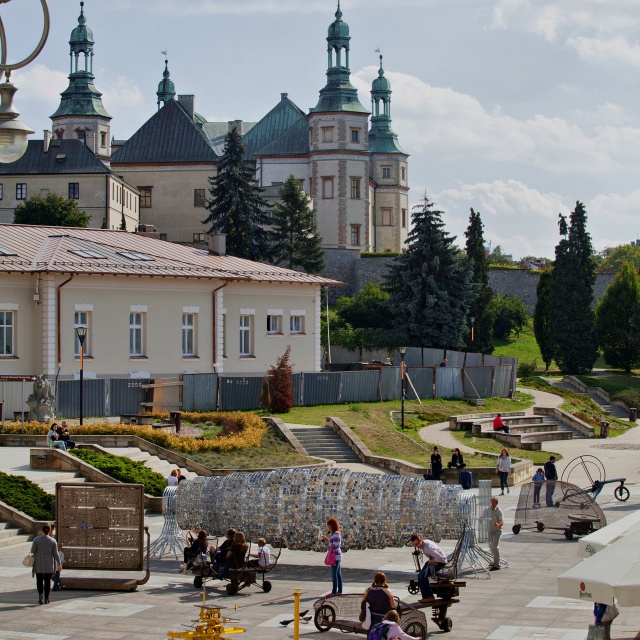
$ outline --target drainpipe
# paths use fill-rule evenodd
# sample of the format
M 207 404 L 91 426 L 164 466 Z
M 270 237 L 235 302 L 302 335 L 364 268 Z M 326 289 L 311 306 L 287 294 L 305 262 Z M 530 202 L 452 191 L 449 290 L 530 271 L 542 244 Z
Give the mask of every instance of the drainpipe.
M 109 223 L 110 195 L 110 187 L 109 174 L 105 175 L 106 183 L 106 193 L 105 216 L 105 228 L 108 229 L 110 228 Z
M 57 286 L 56 297 L 56 314 L 57 336 L 57 347 L 58 365 L 55 380 L 56 397 L 57 395 L 57 383 L 61 368 L 61 288 L 73 279 L 73 274 L 66 281 Z
M 213 361 L 212 366 L 215 368 L 217 364 L 217 297 L 217 292 L 228 285 L 230 283 L 228 281 L 223 284 L 212 291 L 213 317 Z

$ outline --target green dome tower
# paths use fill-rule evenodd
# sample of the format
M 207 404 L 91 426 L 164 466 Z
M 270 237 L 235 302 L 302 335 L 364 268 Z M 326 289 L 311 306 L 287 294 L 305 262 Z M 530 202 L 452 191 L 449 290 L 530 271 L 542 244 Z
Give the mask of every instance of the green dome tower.
M 165 69 L 163 73 L 163 80 L 158 85 L 158 89 L 156 93 L 158 109 L 159 111 L 161 103 L 164 105 L 170 100 L 176 99 L 175 98 L 176 93 L 174 83 L 170 79 L 170 73 L 168 69 L 168 60 L 165 58 Z

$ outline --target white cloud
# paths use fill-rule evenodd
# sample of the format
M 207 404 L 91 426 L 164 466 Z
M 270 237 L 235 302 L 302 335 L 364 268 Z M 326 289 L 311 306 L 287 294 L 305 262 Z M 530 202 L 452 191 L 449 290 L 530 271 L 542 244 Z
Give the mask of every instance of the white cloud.
M 640 25 L 640 9 L 637 0 L 554 0 L 498 0 L 494 8 L 492 23 L 493 28 L 509 29 L 513 28 L 535 33 L 552 42 L 564 31 L 572 32 L 588 30 L 594 30 L 600 33 L 612 33 L 619 30 L 627 29 L 631 30 Z
M 393 93 L 392 109 L 393 125 L 407 151 L 413 154 L 429 151 L 444 154 L 450 158 L 479 158 L 484 161 L 517 163 L 523 166 L 531 166 L 556 173 L 573 174 L 584 172 L 603 174 L 611 174 L 622 168 L 621 161 L 640 166 L 640 129 L 629 126 L 619 127 L 602 123 L 593 136 L 587 135 L 580 127 L 561 118 L 538 114 L 524 121 L 501 113 L 499 107 L 490 113 L 476 98 L 448 88 L 434 87 L 413 76 L 391 71 L 385 73 L 391 82 Z M 353 82 L 363 94 L 369 91 L 372 79 L 377 71 L 375 67 L 366 67 L 352 76 Z
M 100 81 L 103 89 L 103 94 L 102 98 L 105 105 L 110 104 L 122 111 L 132 107 L 137 107 L 143 103 L 143 95 L 139 87 L 130 79 L 124 76 L 115 76 Z
M 57 107 L 60 101 L 60 94 L 68 85 L 68 78 L 66 74 L 59 71 L 55 71 L 42 64 L 34 64 L 25 71 L 20 70 L 15 72 L 11 75 L 11 80 L 18 88 L 15 99 L 16 106 L 26 101 L 40 103 L 39 108 L 47 110 Z
M 620 35 L 612 38 L 588 37 L 583 37 L 567 38 L 566 45 L 575 50 L 582 59 L 600 63 L 609 61 L 620 62 L 640 67 L 640 45 L 636 44 L 630 44 L 624 36 Z

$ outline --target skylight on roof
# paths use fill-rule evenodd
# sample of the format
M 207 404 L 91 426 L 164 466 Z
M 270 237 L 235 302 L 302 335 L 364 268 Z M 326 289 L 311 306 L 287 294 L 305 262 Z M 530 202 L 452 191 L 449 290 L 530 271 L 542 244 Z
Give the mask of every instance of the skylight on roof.
M 102 255 L 95 251 L 91 250 L 84 250 L 74 249 L 72 250 L 68 250 L 72 253 L 84 258 L 106 258 L 106 256 Z
M 127 251 L 123 252 L 118 252 L 123 256 L 129 259 L 134 260 L 146 261 L 150 261 L 154 260 L 154 258 L 141 253 L 135 252 L 130 252 Z
M 3 247 L 0 247 L 0 256 L 15 256 L 17 255 L 14 251 L 7 249 Z

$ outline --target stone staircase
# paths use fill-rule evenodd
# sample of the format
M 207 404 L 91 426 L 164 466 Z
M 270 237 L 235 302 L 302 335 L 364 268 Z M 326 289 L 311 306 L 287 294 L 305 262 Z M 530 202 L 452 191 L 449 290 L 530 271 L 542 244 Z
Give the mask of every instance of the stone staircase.
M 332 427 L 326 426 L 313 426 L 287 425 L 292 434 L 297 438 L 300 443 L 304 448 L 308 455 L 333 460 L 337 463 L 357 463 L 361 462 L 360 458 L 355 453 Z
M 33 538 L 33 536 L 22 533 L 23 529 L 16 528 L 11 524 L 0 520 L 0 548 L 11 546 L 28 542 Z
M 586 395 L 589 397 L 600 406 L 603 412 L 620 419 L 628 420 L 629 416 L 628 412 L 624 407 L 617 404 L 613 404 L 602 397 L 595 391 L 590 391 L 588 387 L 584 390 L 573 384 L 568 380 L 560 381 L 553 381 L 551 385 L 561 388 L 567 389 L 575 393 L 582 395 Z
M 114 455 L 127 457 L 136 461 L 144 462 L 146 466 L 164 476 L 165 478 L 169 476 L 171 471 L 179 467 L 175 464 L 159 457 L 151 454 L 136 447 L 106 447 L 105 450 Z M 186 469 L 180 468 L 181 473 L 185 478 L 190 479 L 197 477 L 197 474 Z

